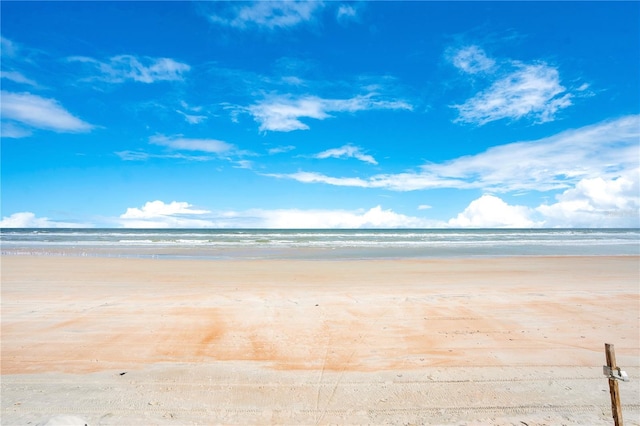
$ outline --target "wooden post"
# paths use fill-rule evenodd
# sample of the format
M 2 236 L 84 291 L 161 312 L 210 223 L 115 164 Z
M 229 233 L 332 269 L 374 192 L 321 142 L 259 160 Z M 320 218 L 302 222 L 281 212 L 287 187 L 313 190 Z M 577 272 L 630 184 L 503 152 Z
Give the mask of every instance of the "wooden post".
M 611 400 L 612 414 L 615 426 L 623 426 L 623 421 L 618 382 L 615 378 L 610 377 L 608 378 Z M 605 343 L 606 364 L 613 371 L 617 369 L 614 347 L 614 345 L 612 344 Z

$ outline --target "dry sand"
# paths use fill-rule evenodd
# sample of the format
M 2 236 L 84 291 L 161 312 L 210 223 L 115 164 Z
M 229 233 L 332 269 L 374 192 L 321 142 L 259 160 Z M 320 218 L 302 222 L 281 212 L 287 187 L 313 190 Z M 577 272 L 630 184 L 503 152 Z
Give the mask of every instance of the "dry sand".
M 88 425 L 165 424 L 303 424 L 608 425 L 612 424 L 607 380 L 602 374 L 605 341 L 614 344 L 619 365 L 629 374 L 632 382 L 620 383 L 625 425 L 640 425 L 640 274 L 638 257 L 539 257 L 476 259 L 353 261 L 215 261 L 6 256 L 2 258 L 2 359 L 1 418 L 4 425 L 45 423 L 56 416 L 58 421 L 83 419 Z

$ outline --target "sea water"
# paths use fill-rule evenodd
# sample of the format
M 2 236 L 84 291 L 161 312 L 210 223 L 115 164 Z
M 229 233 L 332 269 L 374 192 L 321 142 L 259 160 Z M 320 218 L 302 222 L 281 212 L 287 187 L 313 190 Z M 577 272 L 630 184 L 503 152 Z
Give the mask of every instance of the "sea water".
M 236 229 L 2 229 L 0 233 L 1 253 L 7 255 L 107 256 L 114 257 L 235 259 L 369 259 L 518 256 L 640 255 L 640 229 L 398 229 L 316 230 Z

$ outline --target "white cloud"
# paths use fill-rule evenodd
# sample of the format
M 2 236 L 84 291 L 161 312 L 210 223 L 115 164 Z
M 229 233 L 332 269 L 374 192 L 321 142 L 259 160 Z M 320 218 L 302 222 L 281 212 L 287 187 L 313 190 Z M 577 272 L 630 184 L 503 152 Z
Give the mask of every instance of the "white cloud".
M 158 200 L 155 201 L 147 202 L 141 209 L 137 208 L 128 208 L 126 212 L 119 217 L 123 219 L 147 219 L 175 215 L 197 215 L 209 213 L 207 210 L 194 210 L 190 204 L 186 202 L 179 202 L 173 201 L 168 204 Z
M 163 153 L 153 153 L 142 151 L 137 151 L 127 150 L 114 152 L 116 155 L 125 161 L 145 161 L 151 159 L 174 159 L 190 161 L 210 161 L 223 158 L 222 159 L 230 161 L 235 164 L 234 167 L 241 168 L 251 168 L 252 162 L 236 158 L 241 156 L 256 155 L 248 151 L 243 151 L 237 150 L 235 146 L 224 141 L 213 139 L 186 138 L 181 135 L 168 136 L 162 135 L 156 135 L 149 138 L 149 144 L 163 146 L 170 150 Z M 194 155 L 175 151 L 191 151 L 210 154 L 208 155 Z
M 486 90 L 478 94 L 461 105 L 453 105 L 459 112 L 459 117 L 456 121 L 482 125 L 494 121 L 507 118 L 516 120 L 526 117 L 532 118 L 539 123 L 553 121 L 558 111 L 571 105 L 572 96 L 560 83 L 558 70 L 545 64 L 528 65 L 518 64 L 515 71 L 495 82 Z
M 272 155 L 276 154 L 285 153 L 291 151 L 295 149 L 295 146 L 289 145 L 287 146 L 281 146 L 269 149 L 268 153 Z
M 541 140 L 512 143 L 493 147 L 479 154 L 460 157 L 441 163 L 429 163 L 421 167 L 420 171 L 395 174 L 380 174 L 367 178 L 333 177 L 313 172 L 302 171 L 290 174 L 269 174 L 273 177 L 293 179 L 305 183 L 322 183 L 340 186 L 349 186 L 369 188 L 384 188 L 396 191 L 407 191 L 440 188 L 475 189 L 498 192 L 521 191 L 544 191 L 568 189 L 582 179 L 594 178 L 613 179 L 628 170 L 637 168 L 640 155 L 640 116 L 634 115 L 567 131 Z
M 430 205 L 423 204 L 418 206 L 418 210 L 427 210 L 432 208 L 432 206 Z
M 448 188 L 455 188 L 460 187 L 464 184 L 458 179 L 439 176 L 428 172 L 418 173 L 406 172 L 404 173 L 375 175 L 367 180 L 367 187 L 376 188 L 382 188 L 397 191 L 409 191 L 425 189 Z
M 443 178 L 456 179 L 458 188 L 480 188 L 498 191 L 532 190 L 543 191 L 566 188 L 583 178 L 604 177 L 612 177 L 627 169 L 637 167 L 640 150 L 638 143 L 640 136 L 640 116 L 635 115 L 563 132 L 557 135 L 535 141 L 514 143 L 493 147 L 477 155 L 465 156 L 439 164 L 428 164 L 423 167 L 423 173 Z
M 32 135 L 32 131 L 19 126 L 17 124 L 9 122 L 2 122 L 0 125 L 0 137 L 7 138 L 20 138 L 27 137 Z
M 168 81 L 183 80 L 183 74 L 190 70 L 190 66 L 184 63 L 178 62 L 169 58 L 155 58 L 145 57 L 141 58 L 131 55 L 118 55 L 110 58 L 108 62 L 103 62 L 92 58 L 84 57 L 72 57 L 67 59 L 70 61 L 84 63 L 90 65 L 99 71 L 101 75 L 91 78 L 112 83 L 121 83 L 130 80 L 145 83 L 153 83 L 159 81 Z
M 4 56 L 14 56 L 17 49 L 16 48 L 14 43 L 10 40 L 2 36 L 0 36 L 0 53 Z
M 590 85 L 587 83 L 583 83 L 578 87 L 574 90 L 581 92 L 585 91 L 590 88 Z
M 336 15 L 338 21 L 343 23 L 352 20 L 357 20 L 357 10 L 352 5 L 348 4 L 341 4 L 338 8 Z
M 558 69 L 542 62 L 528 64 L 512 60 L 502 60 L 498 62 L 490 57 L 478 46 L 470 45 L 447 54 L 453 65 L 464 73 L 473 75 L 477 74 L 490 79 L 491 85 L 462 104 L 452 106 L 459 111 L 459 117 L 454 121 L 482 125 L 494 121 L 504 119 L 518 120 L 526 118 L 538 123 L 553 121 L 560 110 L 571 106 L 574 95 L 561 85 Z M 583 82 L 575 91 L 580 96 L 589 96 L 585 91 L 589 86 Z
M 168 204 L 161 201 L 148 202 L 141 208 L 128 208 L 126 212 L 119 217 L 118 221 L 121 226 L 129 228 L 266 228 L 274 229 L 331 228 L 406 228 L 433 227 L 438 223 L 422 218 L 403 215 L 377 206 L 367 210 L 320 210 L 276 209 L 272 210 L 254 209 L 243 211 L 210 212 L 210 211 L 193 209 L 191 205 L 185 202 L 172 202 Z
M 453 179 L 446 179 L 425 174 L 405 173 L 390 175 L 376 175 L 367 179 L 356 177 L 334 177 L 315 172 L 309 172 L 301 171 L 296 173 L 286 174 L 266 174 L 264 175 L 276 178 L 291 179 L 303 183 L 321 183 L 338 186 L 369 188 L 382 188 L 397 191 L 409 191 L 425 189 L 443 188 L 460 187 L 460 181 Z
M 189 124 L 198 124 L 202 122 L 208 118 L 207 116 L 199 114 L 203 108 L 200 106 L 192 106 L 188 104 L 184 101 L 180 101 L 180 105 L 185 111 L 180 110 L 176 110 L 176 112 L 183 116 Z
M 376 175 L 367 179 L 355 177 L 334 177 L 315 172 L 309 172 L 301 171 L 296 173 L 284 174 L 264 174 L 276 178 L 290 179 L 305 183 L 321 183 L 338 186 L 342 186 L 368 188 L 382 188 L 397 191 L 409 191 L 426 189 L 458 187 L 463 185 L 460 181 L 455 179 L 446 179 L 433 175 L 410 173 L 380 175 Z
M 194 106 L 190 105 L 183 100 L 181 100 L 180 103 L 181 107 L 186 110 L 194 113 L 201 112 L 203 108 L 200 106 Z
M 116 155 L 125 161 L 145 161 L 151 157 L 149 153 L 138 151 L 134 151 L 127 150 L 115 152 Z
M 627 171 L 614 179 L 594 178 L 581 180 L 573 187 L 556 196 L 557 203 L 543 204 L 535 208 L 510 205 L 495 195 L 485 195 L 471 202 L 464 211 L 448 221 L 448 225 L 452 227 L 502 227 L 529 228 L 533 227 L 602 228 L 630 227 L 635 228 L 640 227 L 640 168 Z
M 550 205 L 544 204 L 535 209 L 545 217 L 545 226 L 554 227 L 640 227 L 640 169 L 635 168 L 627 171 L 614 179 L 605 179 L 601 177 L 583 179 L 573 188 L 567 190 L 556 197 L 557 202 Z
M 309 22 L 313 19 L 314 13 L 320 10 L 324 7 L 323 3 L 319 1 L 257 1 L 246 5 L 244 2 L 241 7 L 234 4 L 226 10 L 225 17 L 220 14 L 210 16 L 210 20 L 215 23 L 241 29 L 252 27 L 264 28 L 272 30 L 293 27 L 305 22 Z
M 179 202 L 173 201 L 167 204 L 161 201 L 157 200 L 148 202 L 141 208 L 128 208 L 124 214 L 120 215 L 120 223 L 123 227 L 132 228 L 162 228 L 211 227 L 212 223 L 208 219 L 192 218 L 195 216 L 205 215 L 211 212 L 206 210 L 192 209 L 193 206 L 186 202 Z
M 370 183 L 366 180 L 358 178 L 339 178 L 327 176 L 319 173 L 311 172 L 296 172 L 298 173 L 286 174 L 264 174 L 267 176 L 278 178 L 292 179 L 304 183 L 323 183 L 338 186 L 363 187 L 370 187 Z
M 297 86 L 304 86 L 306 82 L 302 79 L 296 76 L 284 76 L 280 78 L 282 82 L 288 85 Z
M 253 167 L 253 162 L 249 160 L 238 160 L 234 162 L 235 166 L 234 165 L 235 168 L 246 169 L 252 169 Z
M 491 71 L 496 65 L 494 60 L 487 57 L 485 52 L 477 46 L 471 45 L 473 46 L 468 46 L 457 51 L 452 57 L 452 61 L 455 67 L 466 73 L 473 74 Z
M 15 213 L 8 217 L 4 217 L 0 222 L 0 228 L 78 228 L 91 227 L 87 224 L 55 221 L 45 217 L 39 218 L 32 212 L 18 212 L 20 213 Z
M 191 161 L 210 161 L 215 158 L 211 156 L 201 155 L 186 155 L 181 153 L 165 154 L 154 154 L 141 151 L 136 151 L 126 150 L 124 151 L 120 151 L 113 153 L 125 161 L 145 161 L 149 159 L 155 158 L 162 159 L 177 159 Z
M 185 120 L 186 121 L 190 124 L 198 124 L 202 122 L 208 118 L 207 116 L 190 114 L 184 112 L 179 110 L 176 110 L 176 112 L 183 116 Z
M 213 139 L 192 139 L 179 136 L 168 137 L 163 135 L 157 135 L 151 137 L 149 141 L 152 144 L 164 146 L 176 150 L 198 151 L 219 154 L 233 150 L 234 146 L 226 142 Z
M 256 226 L 267 228 L 289 228 L 300 229 L 319 228 L 323 229 L 330 228 L 350 229 L 367 228 L 416 228 L 433 226 L 434 222 L 421 218 L 408 216 L 388 210 L 383 210 L 380 205 L 367 210 L 352 211 L 338 210 L 299 210 L 295 209 L 275 210 L 253 210 L 246 213 L 256 219 Z
M 247 110 L 260 125 L 260 131 L 279 131 L 286 132 L 296 130 L 306 130 L 310 127 L 299 119 L 301 118 L 309 118 L 321 120 L 331 117 L 330 112 L 355 112 L 364 110 L 385 109 L 396 109 L 411 110 L 412 106 L 403 101 L 387 101 L 374 99 L 375 94 L 368 94 L 346 99 L 326 99 L 310 96 L 293 99 L 286 97 L 273 97 L 248 107 Z
M 455 218 L 449 219 L 448 226 L 464 228 L 470 227 L 481 228 L 530 228 L 538 225 L 529 219 L 532 212 L 528 207 L 522 206 L 513 206 L 506 203 L 498 197 L 491 195 L 483 195 L 483 196 L 471 202 L 467 208 Z
M 30 85 L 31 86 L 37 86 L 36 82 L 26 77 L 22 74 L 18 72 L 14 71 L 0 71 L 0 78 L 6 79 L 17 83 Z
M 333 158 L 355 158 L 361 161 L 376 165 L 377 161 L 371 156 L 363 153 L 361 149 L 358 147 L 349 144 L 338 148 L 330 149 L 314 155 L 314 158 L 320 159 Z
M 298 119 L 304 117 L 318 119 L 324 119 L 330 116 L 324 111 L 322 99 L 316 98 L 307 98 L 298 100 L 274 99 L 262 102 L 249 107 L 248 111 L 253 115 L 255 120 L 260 123 L 260 130 L 280 131 L 305 130 L 310 128 Z
M 42 97 L 28 93 L 14 93 L 2 91 L 0 105 L 2 120 L 8 120 L 19 123 L 25 126 L 65 133 L 86 132 L 91 130 L 93 126 L 74 116 L 61 106 L 56 100 Z

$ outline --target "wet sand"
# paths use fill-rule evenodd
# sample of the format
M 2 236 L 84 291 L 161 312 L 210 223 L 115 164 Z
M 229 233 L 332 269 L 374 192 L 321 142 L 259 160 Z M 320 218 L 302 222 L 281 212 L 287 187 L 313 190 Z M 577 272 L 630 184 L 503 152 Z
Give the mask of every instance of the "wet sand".
M 542 257 L 366 261 L 223 261 L 8 256 L 2 257 L 2 424 L 37 424 L 57 415 L 76 415 L 91 424 L 326 424 L 612 424 L 607 381 L 602 374 L 605 342 L 614 343 L 618 362 L 633 381 L 620 384 L 625 424 L 640 424 L 640 260 L 636 257 Z

